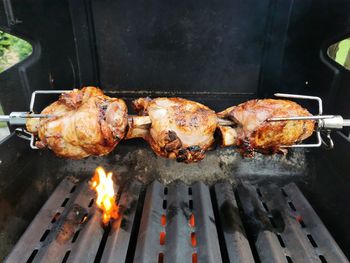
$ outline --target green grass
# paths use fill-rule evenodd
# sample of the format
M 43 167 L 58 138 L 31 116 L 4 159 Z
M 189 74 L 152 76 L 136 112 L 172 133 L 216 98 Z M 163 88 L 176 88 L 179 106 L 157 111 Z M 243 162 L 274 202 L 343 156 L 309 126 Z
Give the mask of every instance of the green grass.
M 15 64 L 16 64 L 24 59 L 29 56 L 32 52 L 32 46 L 26 41 L 15 36 L 9 34 L 2 31 L 0 31 L 0 73 Z
M 346 59 L 348 55 L 350 48 L 350 39 L 346 39 L 339 42 L 338 49 L 335 60 L 340 64 L 343 65 L 345 65 Z
M 0 122 L 0 128 L 4 128 L 8 126 L 7 125 L 5 122 Z M 4 113 L 2 108 L 0 104 L 0 115 L 3 115 Z
M 0 30 L 0 73 L 8 68 L 21 61 L 27 57 L 32 53 L 32 46 L 26 41 L 17 37 L 11 35 Z M 0 128 L 4 128 L 7 127 L 7 123 L 0 122 Z M 2 108 L 0 104 L 0 115 L 4 115 L 4 113 Z
M 27 57 L 32 53 L 32 46 L 28 42 L 24 40 L 4 32 L 0 30 L 0 73 L 8 68 L 21 61 Z M 7 127 L 7 123 L 0 122 L 0 128 L 4 128 Z M 0 115 L 4 115 L 4 113 L 2 108 L 0 104 Z

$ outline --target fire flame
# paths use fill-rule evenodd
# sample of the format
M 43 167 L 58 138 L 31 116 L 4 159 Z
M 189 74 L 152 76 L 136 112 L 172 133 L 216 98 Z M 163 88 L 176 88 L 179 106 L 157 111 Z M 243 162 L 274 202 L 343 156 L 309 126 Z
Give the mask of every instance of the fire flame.
M 105 170 L 101 167 L 97 167 L 94 175 L 90 182 L 91 189 L 95 190 L 97 194 L 96 205 L 103 211 L 102 220 L 105 225 L 108 224 L 111 219 L 117 219 L 119 215 L 118 212 L 118 207 L 116 204 L 114 188 L 114 184 L 112 178 L 112 171 L 106 174 Z

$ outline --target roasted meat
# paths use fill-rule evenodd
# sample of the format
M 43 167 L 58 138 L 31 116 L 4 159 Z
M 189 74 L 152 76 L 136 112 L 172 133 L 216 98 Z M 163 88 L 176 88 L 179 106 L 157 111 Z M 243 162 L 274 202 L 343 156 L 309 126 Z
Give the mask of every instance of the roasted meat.
M 157 155 L 178 160 L 176 161 L 188 163 L 200 161 L 204 158 L 205 151 L 211 147 L 214 141 L 214 135 L 217 125 L 217 118 L 215 112 L 203 105 L 199 103 L 180 98 L 158 98 L 154 99 L 146 98 L 140 98 L 133 102 L 134 109 L 141 115 L 149 117 L 137 117 L 132 118 L 132 123 L 130 123 L 127 138 L 142 137 L 148 141 L 153 150 Z M 143 120 L 147 123 L 148 118 L 151 124 L 150 127 L 142 126 Z
M 251 100 L 236 106 L 231 107 L 217 114 L 221 118 L 232 120 L 235 124 L 233 127 L 219 126 L 222 136 L 223 146 L 235 145 L 246 155 L 250 155 L 255 151 L 269 154 L 278 152 L 285 151 L 284 146 L 295 144 L 311 136 L 314 130 L 315 122 L 310 120 L 296 121 L 286 121 L 268 122 L 267 119 L 275 117 L 283 117 L 310 116 L 311 114 L 297 103 L 287 100 L 265 99 L 259 100 Z
M 284 146 L 295 144 L 311 136 L 314 130 L 315 122 L 310 120 L 268 122 L 268 118 L 280 117 L 310 116 L 309 112 L 293 101 L 269 99 L 251 100 L 218 113 L 199 103 L 181 98 L 140 98 L 132 102 L 138 116 L 127 116 L 127 108 L 123 100 L 106 96 L 100 89 L 93 87 L 87 87 L 80 90 L 75 90 L 62 94 L 58 100 L 44 109 L 41 113 L 51 117 L 39 119 L 33 118 L 27 120 L 27 130 L 40 137 L 36 144 L 38 148 L 48 147 L 60 156 L 74 159 L 78 159 L 93 155 L 105 155 L 112 151 L 119 141 L 125 137 L 127 139 L 141 137 L 148 141 L 153 150 L 157 155 L 187 163 L 196 162 L 204 159 L 205 151 L 211 148 L 214 142 L 214 134 L 217 129 L 221 132 L 222 146 L 237 146 L 245 156 L 252 155 L 254 151 L 270 154 L 278 152 L 286 152 Z M 125 135 L 127 126 L 128 130 Z
M 106 96 L 100 89 L 93 87 L 86 87 L 80 90 L 75 89 L 67 93 L 63 93 L 58 100 L 47 107 L 40 113 L 50 115 L 54 117 L 39 119 L 28 119 L 26 125 L 29 132 L 38 135 L 40 140 L 36 142 L 36 146 L 40 148 L 47 147 L 56 153 L 58 156 L 75 159 L 80 159 L 92 155 L 105 155 L 112 151 L 117 144 L 125 136 L 125 132 L 127 125 L 127 107 L 123 100 Z

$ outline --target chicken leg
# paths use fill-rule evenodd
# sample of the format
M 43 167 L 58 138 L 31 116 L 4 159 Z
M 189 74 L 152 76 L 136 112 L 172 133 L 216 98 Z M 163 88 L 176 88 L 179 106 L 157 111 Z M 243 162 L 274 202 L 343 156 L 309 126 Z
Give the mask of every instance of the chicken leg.
M 54 116 L 55 117 L 42 119 L 34 118 L 28 119 L 26 125 L 29 132 L 38 135 L 40 140 L 35 143 L 38 148 L 47 147 L 53 151 L 59 156 L 74 159 L 80 159 L 92 155 L 97 155 L 99 156 L 107 154 L 113 150 L 120 140 L 124 138 L 127 125 L 127 107 L 123 100 L 106 96 L 100 89 L 93 87 L 86 87 L 80 90 L 75 89 L 67 93 L 63 93 L 58 100 L 47 107 L 40 113 Z
M 154 99 L 146 98 L 141 98 L 133 101 L 133 107 L 139 114 L 144 116 L 129 118 L 129 131 L 126 137 L 128 139 L 137 137 L 141 137 L 148 141 L 152 149 L 157 155 L 177 160 L 179 162 L 183 162 L 188 163 L 200 161 L 204 158 L 205 151 L 209 149 L 213 144 L 214 140 L 214 135 L 217 125 L 217 118 L 215 112 L 202 104 L 181 98 L 158 98 Z
M 315 122 L 311 120 L 288 121 L 268 122 L 268 118 L 279 117 L 312 116 L 309 112 L 298 104 L 288 100 L 262 99 L 260 100 L 251 100 L 241 104 L 229 108 L 223 111 L 218 113 L 218 117 L 230 120 L 234 122 L 235 126 L 218 126 L 222 136 L 222 142 L 223 146 L 228 146 L 233 145 L 239 148 L 242 153 L 246 156 L 252 155 L 254 151 L 261 152 L 267 154 L 287 151 L 281 146 L 289 146 L 297 143 L 311 136 L 315 127 Z

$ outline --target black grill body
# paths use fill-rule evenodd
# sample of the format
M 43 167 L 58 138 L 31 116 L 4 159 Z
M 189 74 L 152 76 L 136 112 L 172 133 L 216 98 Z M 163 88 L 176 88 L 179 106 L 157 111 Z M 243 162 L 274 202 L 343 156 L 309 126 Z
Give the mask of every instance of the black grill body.
M 58 1 L 8 0 L 0 4 L 0 29 L 28 40 L 33 46 L 33 54 L 27 59 L 0 74 L 0 102 L 6 113 L 28 110 L 31 92 L 40 89 L 69 89 L 90 85 L 100 86 L 108 95 L 124 98 L 128 104 L 132 99 L 144 96 L 177 96 L 196 100 L 218 111 L 251 98 L 272 97 L 275 92 L 315 95 L 324 99 L 324 113 L 350 117 L 350 109 L 348 104 L 350 72 L 333 62 L 327 55 L 327 47 L 348 35 L 350 22 L 350 1 L 278 1 L 274 0 L 224 1 L 144 1 L 74 0 Z M 294 241 L 302 238 L 302 246 L 296 259 L 327 260 L 327 249 L 340 253 L 331 240 L 328 246 L 321 242 L 334 239 L 345 255 L 350 258 L 350 237 L 348 201 L 350 197 L 348 152 L 350 148 L 348 131 L 334 133 L 335 148 L 331 151 L 320 149 L 294 151 L 285 156 L 263 156 L 258 154 L 252 159 L 244 159 L 232 149 L 215 149 L 200 164 L 186 165 L 155 157 L 145 142 L 138 140 L 121 143 L 109 156 L 75 161 L 59 159 L 50 152 L 31 150 L 27 142 L 12 135 L 0 142 L 0 260 L 6 257 L 32 221 L 66 176 L 73 176 L 82 182 L 90 178 L 96 166 L 101 165 L 114 172 L 117 184 L 121 186 L 139 182 L 143 200 L 147 200 L 149 189 L 170 184 L 178 179 L 184 183 L 171 187 L 185 188 L 195 184 L 207 191 L 205 195 L 199 190 L 199 200 L 204 203 L 202 209 L 216 220 L 213 229 L 198 233 L 198 246 L 206 245 L 210 247 L 197 250 L 199 263 L 202 255 L 198 251 L 206 251 L 208 259 L 228 260 L 238 254 L 261 260 L 293 258 L 300 243 Z M 232 216 L 243 223 L 250 249 L 244 250 L 245 245 L 238 243 L 238 248 L 230 245 L 237 237 L 225 233 L 225 215 L 220 214 L 221 195 L 217 194 L 218 180 L 230 184 L 229 198 L 238 204 L 238 214 Z M 135 211 L 137 222 L 128 239 L 133 245 L 121 253 L 126 260 L 146 257 L 148 252 L 157 257 L 163 252 L 166 260 L 171 243 L 156 252 L 144 248 L 135 238 L 144 229 L 151 229 L 152 220 L 145 219 L 145 203 L 141 203 Z M 301 209 L 305 209 L 311 221 L 322 227 L 314 232 L 307 230 L 290 219 Z M 291 228 L 287 233 L 278 235 L 270 221 L 271 209 L 281 211 L 277 216 Z M 273 196 L 286 187 L 297 193 L 298 207 L 289 196 Z M 169 242 L 176 242 L 185 218 L 178 218 L 172 227 L 179 230 Z M 37 112 L 55 98 L 42 96 L 36 106 Z M 110 252 L 119 238 L 117 233 L 114 239 L 106 238 L 105 249 Z M 250 217 L 248 203 L 258 204 L 259 215 Z M 192 256 L 197 251 L 192 247 L 174 247 Z M 273 233 L 264 235 L 266 242 L 257 239 L 257 234 L 266 229 Z M 252 217 L 266 223 L 263 229 L 251 222 Z M 217 236 L 209 243 L 203 242 L 214 229 Z M 169 196 L 176 207 L 184 196 Z M 65 253 L 71 251 L 66 260 L 72 259 L 76 250 L 66 247 Z M 38 250 L 35 258 L 45 258 L 45 251 Z M 313 112 L 317 110 L 314 104 L 302 104 Z M 99 253 L 100 260 L 110 258 L 112 254 Z M 152 236 L 145 234 L 143 242 L 147 246 Z M 260 189 L 261 196 L 253 195 L 251 188 Z M 210 222 L 202 221 L 204 229 L 212 227 Z M 293 211 L 288 202 L 292 202 L 297 210 Z M 46 238 L 55 233 L 51 229 Z

